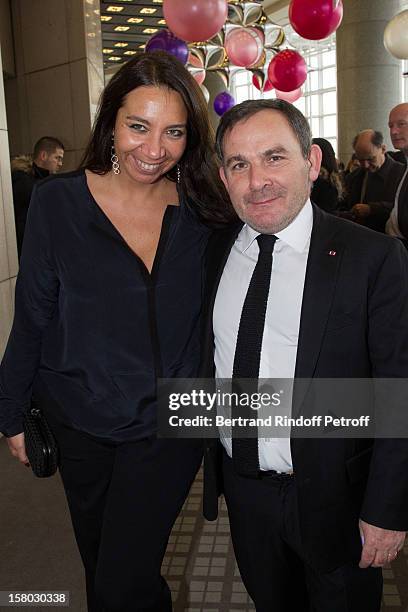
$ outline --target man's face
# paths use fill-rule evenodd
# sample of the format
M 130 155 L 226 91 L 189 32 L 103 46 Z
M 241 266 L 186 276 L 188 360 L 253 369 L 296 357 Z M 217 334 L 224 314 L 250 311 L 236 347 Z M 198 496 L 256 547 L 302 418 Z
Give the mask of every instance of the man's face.
M 375 172 L 379 170 L 385 161 L 385 147 L 383 146 L 378 147 L 372 144 L 371 140 L 371 136 L 367 137 L 361 137 L 357 142 L 355 146 L 355 151 L 356 157 L 361 167 L 371 172 Z
M 63 163 L 64 151 L 63 149 L 57 148 L 54 152 L 50 153 L 43 151 L 40 152 L 40 160 L 38 164 L 41 167 L 47 170 L 52 174 L 57 173 L 61 168 Z
M 406 155 L 408 155 L 408 104 L 406 103 L 398 106 L 393 109 L 390 114 L 389 119 L 390 138 L 395 149 L 403 150 Z
M 247 119 L 241 121 L 225 134 L 223 142 L 224 163 L 219 173 L 228 191 L 235 210 L 240 219 L 259 232 L 273 234 L 287 227 L 299 213 L 310 195 L 311 183 L 318 178 L 321 159 L 321 150 L 313 144 L 308 160 L 303 157 L 299 142 L 284 115 L 278 111 L 269 109 L 260 111 Z

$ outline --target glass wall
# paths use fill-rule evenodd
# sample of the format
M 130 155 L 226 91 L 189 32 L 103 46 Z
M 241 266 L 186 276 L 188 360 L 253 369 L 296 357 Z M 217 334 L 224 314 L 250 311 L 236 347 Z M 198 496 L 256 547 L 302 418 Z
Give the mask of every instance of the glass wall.
M 329 140 L 337 153 L 337 89 L 335 35 L 323 41 L 306 41 L 288 29 L 287 34 L 288 41 L 302 54 L 308 66 L 308 76 L 303 88 L 303 96 L 294 104 L 309 120 L 314 137 L 323 137 Z M 247 99 L 276 98 L 274 91 L 262 93 L 252 85 L 252 72 L 244 70 L 239 70 L 232 79 L 232 94 L 238 103 Z

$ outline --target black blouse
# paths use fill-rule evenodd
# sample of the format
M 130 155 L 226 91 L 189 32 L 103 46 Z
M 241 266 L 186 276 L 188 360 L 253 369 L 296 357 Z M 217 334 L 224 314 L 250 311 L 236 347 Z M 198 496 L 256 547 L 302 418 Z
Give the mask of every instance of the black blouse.
M 199 361 L 199 325 L 202 290 L 202 261 L 209 233 L 184 206 L 168 206 L 165 213 L 157 252 L 151 275 L 140 258 L 136 256 L 93 198 L 88 188 L 84 171 L 50 177 L 36 185 L 30 205 L 19 274 L 17 279 L 14 323 L 0 370 L 0 431 L 9 436 L 22 432 L 22 415 L 29 405 L 33 387 L 38 400 L 51 398 L 58 407 L 55 417 L 69 426 L 115 442 L 143 438 L 156 432 L 156 377 L 192 377 L 196 375 Z

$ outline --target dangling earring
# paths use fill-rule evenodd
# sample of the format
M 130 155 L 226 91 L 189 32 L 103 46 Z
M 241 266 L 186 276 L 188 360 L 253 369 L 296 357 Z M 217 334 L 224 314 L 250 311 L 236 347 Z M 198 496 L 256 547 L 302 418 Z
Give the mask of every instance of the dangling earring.
M 180 167 L 177 163 L 177 183 L 180 184 L 181 180 L 181 172 Z
M 111 150 L 111 160 L 113 173 L 116 175 L 120 174 L 120 168 L 118 156 L 116 155 L 114 146 L 112 143 Z

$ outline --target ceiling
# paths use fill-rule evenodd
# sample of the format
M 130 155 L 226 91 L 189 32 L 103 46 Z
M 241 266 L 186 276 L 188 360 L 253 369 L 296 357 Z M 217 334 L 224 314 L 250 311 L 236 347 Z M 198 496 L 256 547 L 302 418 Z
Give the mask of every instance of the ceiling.
M 163 15 L 163 0 L 114 0 L 110 2 L 100 1 L 101 13 L 102 39 L 104 54 L 104 65 L 106 70 L 131 58 L 134 54 L 143 50 L 145 44 L 155 31 L 166 27 Z M 263 0 L 264 11 L 270 14 L 276 10 L 284 12 L 290 0 Z

